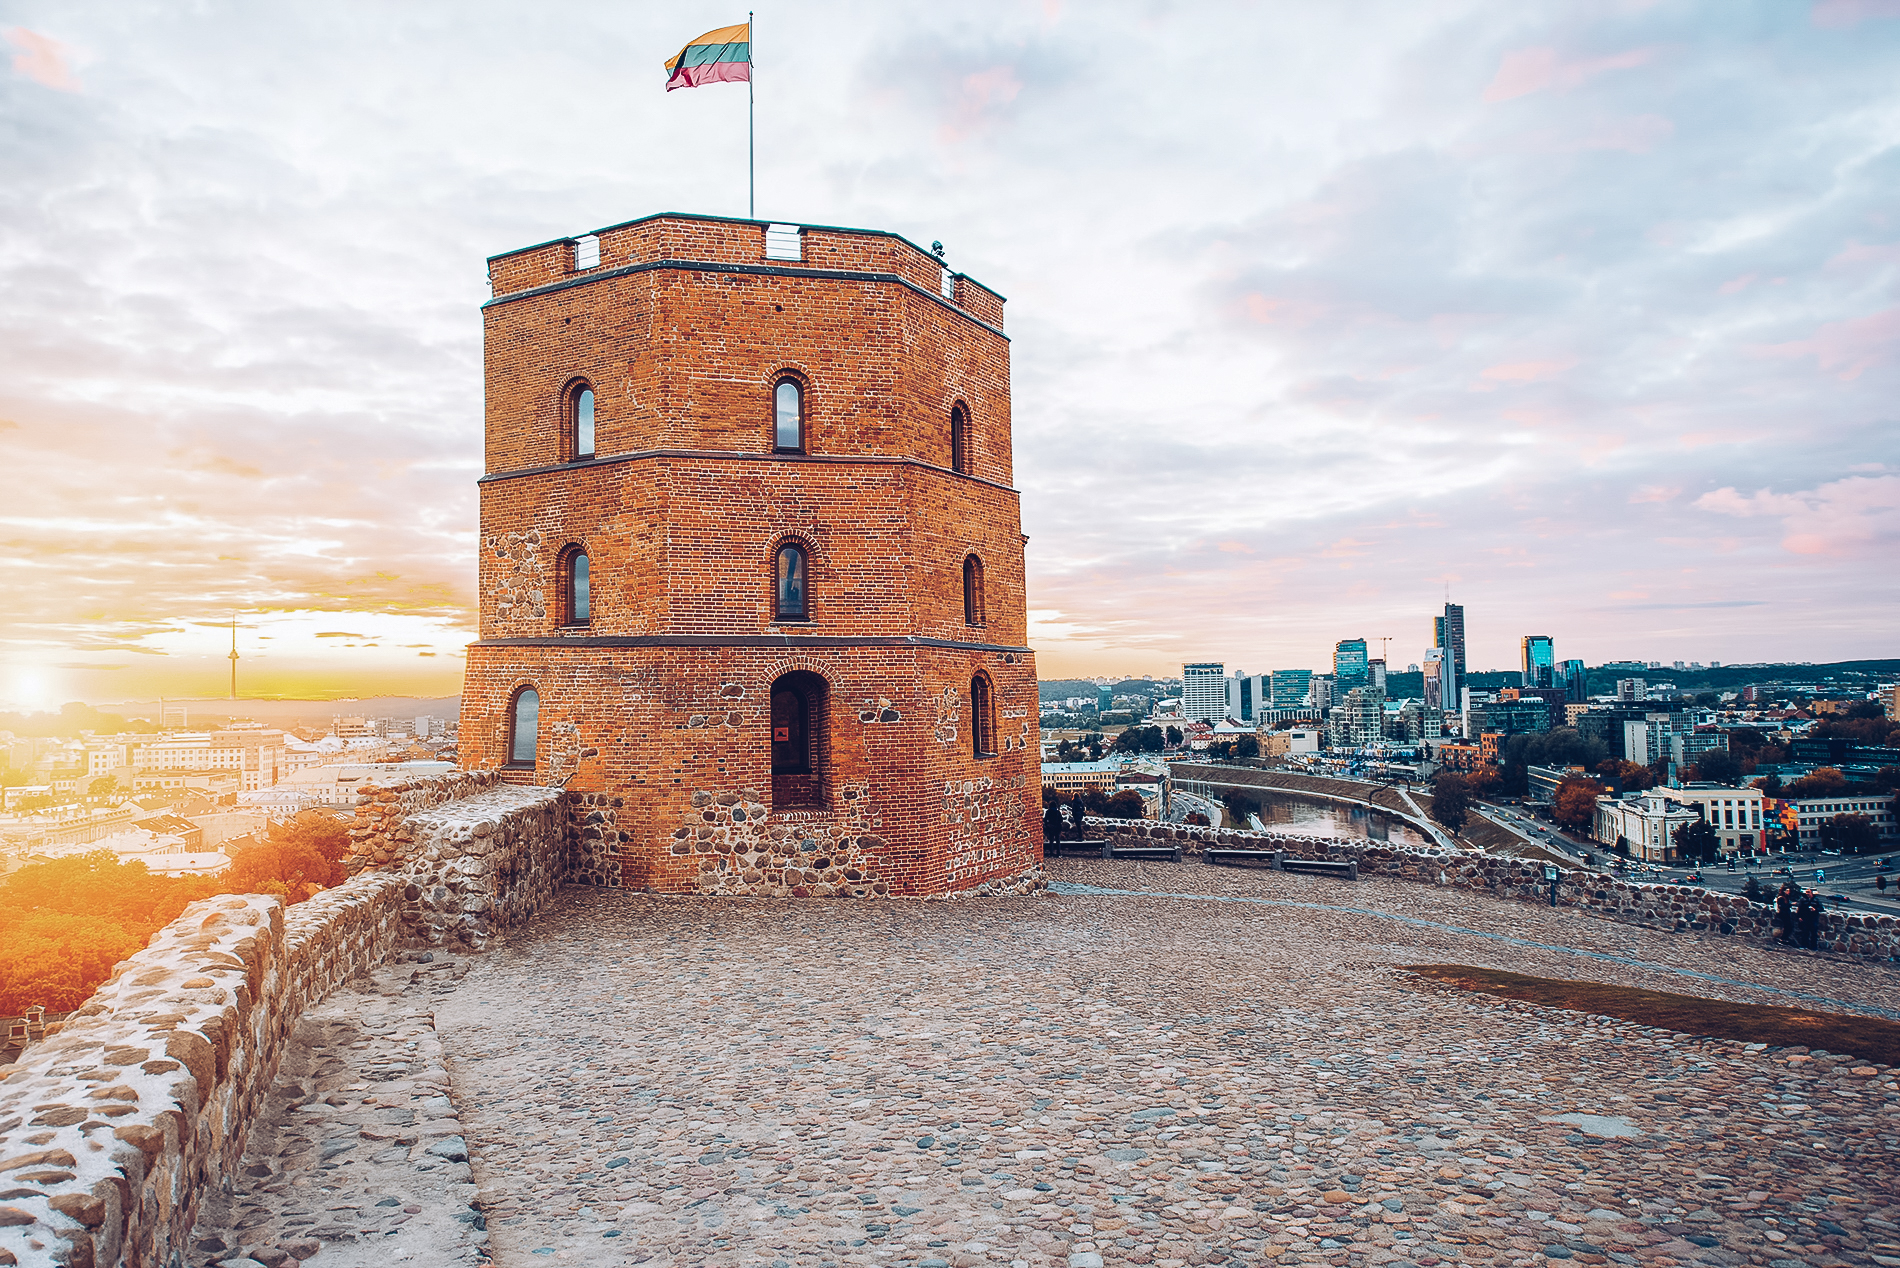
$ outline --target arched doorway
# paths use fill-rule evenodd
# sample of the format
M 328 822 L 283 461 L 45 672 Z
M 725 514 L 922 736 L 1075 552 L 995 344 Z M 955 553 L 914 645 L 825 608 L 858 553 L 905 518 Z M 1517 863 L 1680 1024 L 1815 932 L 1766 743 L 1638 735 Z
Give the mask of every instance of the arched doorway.
M 771 741 L 772 807 L 776 810 L 824 805 L 824 773 L 826 701 L 826 683 L 818 674 L 796 670 L 777 679 L 771 689 Z

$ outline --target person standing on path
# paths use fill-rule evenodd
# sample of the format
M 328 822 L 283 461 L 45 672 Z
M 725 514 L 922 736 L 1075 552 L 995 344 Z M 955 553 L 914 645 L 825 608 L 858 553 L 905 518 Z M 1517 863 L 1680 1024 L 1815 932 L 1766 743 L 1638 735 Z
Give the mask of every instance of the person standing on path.
M 1800 933 L 1800 945 L 1811 950 L 1818 950 L 1819 928 L 1822 906 L 1817 892 L 1811 889 L 1801 896 L 1798 906 Z
M 1059 853 L 1059 845 L 1064 825 L 1062 814 L 1059 805 L 1052 803 L 1046 810 L 1043 819 L 1043 827 L 1045 842 L 1045 858 L 1052 851 Z
M 1785 945 L 1792 945 L 1794 928 L 1794 911 L 1796 896 L 1795 886 L 1791 882 L 1785 880 L 1779 889 L 1775 900 L 1777 925 L 1779 929 L 1777 941 Z

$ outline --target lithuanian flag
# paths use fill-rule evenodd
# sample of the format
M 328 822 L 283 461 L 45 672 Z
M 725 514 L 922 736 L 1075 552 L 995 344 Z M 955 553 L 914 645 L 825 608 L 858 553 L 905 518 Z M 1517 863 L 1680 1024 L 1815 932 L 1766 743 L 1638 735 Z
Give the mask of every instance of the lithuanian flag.
M 665 86 L 668 91 L 684 87 L 694 87 L 709 83 L 750 81 L 749 22 L 713 30 L 689 42 L 676 56 L 664 63 L 670 74 Z

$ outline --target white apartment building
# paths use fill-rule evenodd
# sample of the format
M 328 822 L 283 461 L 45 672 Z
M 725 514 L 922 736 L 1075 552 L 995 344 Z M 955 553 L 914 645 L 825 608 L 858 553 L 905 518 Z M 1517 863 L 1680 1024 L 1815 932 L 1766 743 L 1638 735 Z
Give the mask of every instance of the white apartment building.
M 1884 848 L 1900 842 L 1900 824 L 1893 813 L 1895 794 L 1848 790 L 1838 795 L 1786 801 L 1799 823 L 1798 837 L 1802 847 L 1815 848 L 1820 844 L 1820 828 L 1837 815 L 1864 815 L 1870 819 L 1879 833 Z
M 1182 715 L 1192 720 L 1219 722 L 1227 716 L 1227 682 L 1223 663 L 1184 664 L 1181 704 Z
M 162 739 L 139 746 L 133 758 L 134 770 L 163 772 L 229 770 L 241 774 L 241 791 L 254 791 L 275 785 L 288 771 L 284 736 L 281 731 L 246 728 L 226 731 L 171 734 Z
M 1728 853 L 1753 851 L 1764 844 L 1762 820 L 1764 797 L 1759 789 L 1749 788 L 1740 789 L 1710 784 L 1690 784 L 1678 788 L 1658 789 L 1653 791 L 1681 804 L 1694 807 L 1717 832 L 1722 851 Z
M 1675 857 L 1674 831 L 1680 826 L 1700 821 L 1701 814 L 1695 809 L 1672 799 L 1673 790 L 1653 790 L 1621 797 L 1605 795 L 1597 799 L 1593 838 L 1612 849 L 1620 840 L 1626 843 L 1631 857 L 1649 862 L 1666 862 Z

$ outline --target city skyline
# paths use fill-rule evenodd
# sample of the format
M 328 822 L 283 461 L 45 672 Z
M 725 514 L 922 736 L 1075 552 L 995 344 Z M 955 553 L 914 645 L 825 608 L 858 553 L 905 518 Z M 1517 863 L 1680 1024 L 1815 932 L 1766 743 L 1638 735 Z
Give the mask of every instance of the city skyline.
M 759 15 L 760 214 L 799 223 L 890 226 L 1011 297 L 1017 484 L 1023 493 L 1033 643 L 1044 675 L 1175 673 L 1186 658 L 1323 667 L 1340 638 L 1390 641 L 1393 666 L 1421 662 L 1446 593 L 1470 612 L 1469 665 L 1512 666 L 1526 631 L 1550 631 L 1563 658 L 1814 662 L 1893 654 L 1900 600 L 1880 569 L 1899 543 L 1900 218 L 1890 210 L 1899 10 L 1872 0 L 1793 5 L 1377 6 L 1368 14 L 1234 12 L 1212 51 L 1193 17 L 1049 2 L 928 13 L 815 5 Z M 579 5 L 557 28 L 526 30 L 516 7 L 291 7 L 255 12 L 78 11 L 41 1 L 13 8 L 0 76 L 8 183 L 0 192 L 0 439 L 11 477 L 0 623 L 0 706 L 224 693 L 235 614 L 240 695 L 458 691 L 473 602 L 474 479 L 481 465 L 480 309 L 488 254 L 662 210 L 744 214 L 744 92 L 664 93 L 660 63 L 688 37 L 734 18 L 711 5 L 651 14 Z

